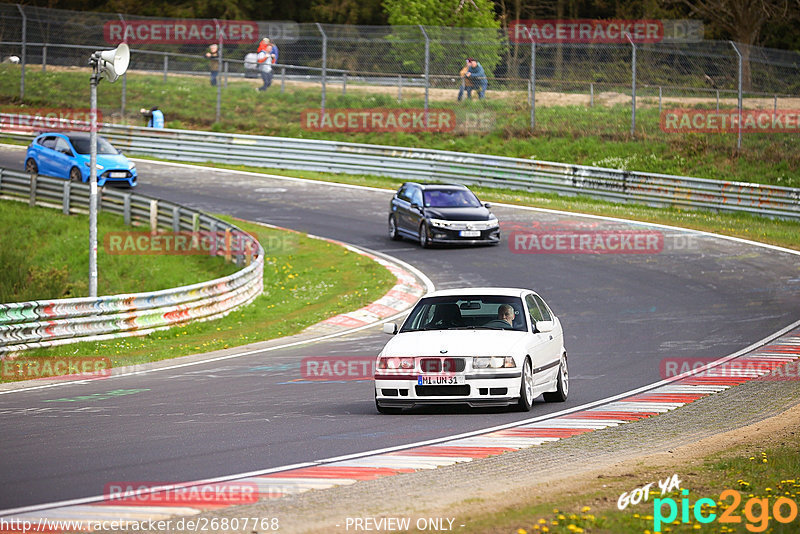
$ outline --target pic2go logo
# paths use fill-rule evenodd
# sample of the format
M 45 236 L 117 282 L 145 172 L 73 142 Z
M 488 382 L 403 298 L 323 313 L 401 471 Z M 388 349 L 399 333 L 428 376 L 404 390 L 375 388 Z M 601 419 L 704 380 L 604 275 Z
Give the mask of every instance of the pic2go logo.
M 720 494 L 719 503 L 731 498 L 732 502 L 719 516 L 712 511 L 717 507 L 717 502 L 710 498 L 700 498 L 691 506 L 688 496 L 689 490 L 683 489 L 680 493 L 684 496 L 680 500 L 680 522 L 685 524 L 691 522 L 690 512 L 694 521 L 703 524 L 708 524 L 716 520 L 720 523 L 742 523 L 742 517 L 735 512 L 741 503 L 741 493 L 732 489 L 725 490 Z M 744 516 L 747 521 L 745 525 L 747 530 L 751 532 L 763 532 L 768 528 L 771 516 L 780 523 L 790 523 L 798 517 L 798 504 L 786 497 L 780 497 L 775 501 L 770 509 L 768 498 L 759 498 L 753 497 L 746 501 L 744 507 Z M 666 525 L 678 520 L 679 505 L 674 498 L 654 498 L 653 505 L 653 530 L 657 533 L 662 532 L 662 525 Z

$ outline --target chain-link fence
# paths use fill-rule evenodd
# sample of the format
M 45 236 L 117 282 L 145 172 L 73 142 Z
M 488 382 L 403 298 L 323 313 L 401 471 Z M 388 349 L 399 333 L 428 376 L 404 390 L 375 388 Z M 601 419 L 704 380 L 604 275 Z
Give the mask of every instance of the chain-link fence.
M 352 114 L 354 109 L 422 110 L 423 123 L 410 122 L 407 129 L 443 129 L 465 134 L 490 130 L 515 134 L 592 135 L 614 139 L 667 138 L 674 129 L 665 128 L 665 112 L 679 108 L 736 116 L 739 120 L 721 142 L 740 148 L 743 139 L 737 125 L 745 123 L 748 110 L 800 110 L 800 54 L 716 41 L 643 44 L 515 43 L 499 30 L 413 26 L 373 27 L 282 22 L 156 19 L 117 14 L 66 11 L 0 3 L 0 92 L 7 104 L 67 105 L 84 97 L 88 84 L 47 78 L 52 71 L 82 77 L 92 52 L 126 41 L 132 49 L 130 68 L 119 84 L 101 90 L 100 105 L 105 121 L 136 123 L 139 109 L 158 103 L 174 126 L 207 126 L 224 130 L 246 130 L 291 136 L 306 131 L 389 131 L 389 122 L 402 131 L 396 112 L 378 117 Z M 269 36 L 278 50 L 269 90 L 263 96 L 245 93 L 265 83 L 255 53 L 262 36 Z M 486 77 L 461 75 L 467 56 L 476 58 Z M 751 129 L 762 143 L 772 135 L 786 135 L 785 123 L 778 128 Z M 348 110 L 340 123 L 325 124 L 326 115 L 342 109 Z M 162 82 L 161 96 L 171 107 L 152 101 L 153 87 Z M 448 119 L 434 128 L 427 123 L 432 112 Z M 209 76 L 212 70 L 219 70 L 216 86 L 197 78 Z M 206 58 L 211 43 L 219 45 L 219 58 Z M 691 116 L 685 130 L 703 130 Z

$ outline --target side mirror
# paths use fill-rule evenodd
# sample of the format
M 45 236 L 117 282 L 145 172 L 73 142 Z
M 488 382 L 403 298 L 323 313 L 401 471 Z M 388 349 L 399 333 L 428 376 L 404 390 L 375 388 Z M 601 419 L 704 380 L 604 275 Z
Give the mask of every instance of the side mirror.
M 418 203 L 416 202 L 412 202 L 411 205 L 412 208 L 419 210 L 421 210 L 422 206 Z
M 491 208 L 491 204 L 489 202 L 485 202 L 487 203 L 484 203 L 484 207 L 488 209 Z
M 552 331 L 554 329 L 555 325 L 554 321 L 537 321 L 535 325 L 536 330 L 543 333 Z
M 383 332 L 390 335 L 394 335 L 397 333 L 398 329 L 397 324 L 392 322 L 386 322 L 388 323 L 383 323 L 382 328 L 383 328 Z

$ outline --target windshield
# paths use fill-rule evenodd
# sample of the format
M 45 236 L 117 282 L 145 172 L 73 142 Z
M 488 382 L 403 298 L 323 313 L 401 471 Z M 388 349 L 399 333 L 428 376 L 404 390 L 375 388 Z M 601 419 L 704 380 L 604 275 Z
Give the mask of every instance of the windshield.
M 424 192 L 424 207 L 480 207 L 481 203 L 471 191 L 462 189 L 426 189 Z
M 405 332 L 432 330 L 489 329 L 526 331 L 527 327 L 521 299 L 517 297 L 501 296 L 484 296 L 475 296 L 429 297 L 421 300 L 414 308 L 400 331 Z
M 77 153 L 82 154 L 90 154 L 90 139 L 87 137 L 70 137 L 70 140 Z M 97 136 L 97 154 L 110 154 L 114 155 L 119 152 L 107 141 L 104 138 Z

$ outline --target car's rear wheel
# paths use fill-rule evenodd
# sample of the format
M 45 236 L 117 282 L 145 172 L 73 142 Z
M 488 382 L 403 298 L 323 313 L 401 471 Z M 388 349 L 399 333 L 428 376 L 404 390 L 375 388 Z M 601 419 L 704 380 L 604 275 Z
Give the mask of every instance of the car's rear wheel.
M 38 166 L 35 160 L 31 158 L 30 158 L 26 161 L 25 168 L 26 172 L 30 173 L 31 174 L 38 174 Z
M 379 402 L 378 402 L 376 397 L 375 403 L 377 411 L 381 414 L 388 415 L 397 415 L 402 412 L 402 408 L 396 407 L 391 407 L 381 406 Z
M 523 365 L 520 389 L 520 397 L 518 403 L 518 407 L 520 411 L 530 411 L 533 404 L 533 380 L 532 365 L 530 359 L 526 358 Z
M 562 355 L 561 361 L 559 367 L 559 371 L 557 379 L 557 390 L 554 392 L 543 393 L 543 399 L 547 402 L 563 402 L 567 400 L 569 389 L 569 379 L 566 355 Z
M 82 175 L 80 171 L 77 167 L 71 167 L 69 175 L 69 179 L 74 182 L 81 182 L 82 180 Z
M 388 222 L 388 228 L 389 236 L 391 239 L 396 241 L 402 239 L 398 232 L 397 228 L 396 219 L 394 215 L 390 215 Z
M 419 228 L 419 243 L 422 248 L 429 248 L 431 245 L 429 230 L 427 224 L 423 222 Z

